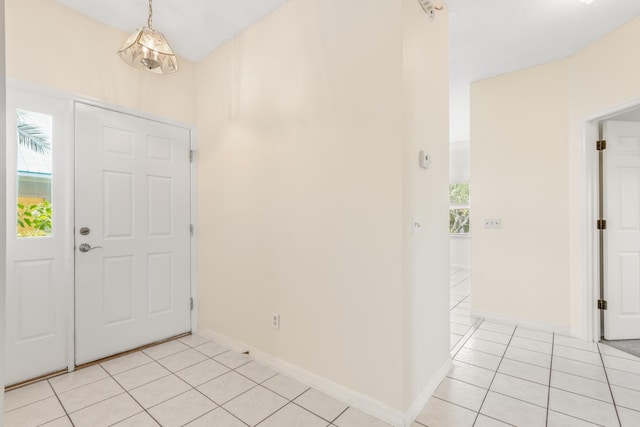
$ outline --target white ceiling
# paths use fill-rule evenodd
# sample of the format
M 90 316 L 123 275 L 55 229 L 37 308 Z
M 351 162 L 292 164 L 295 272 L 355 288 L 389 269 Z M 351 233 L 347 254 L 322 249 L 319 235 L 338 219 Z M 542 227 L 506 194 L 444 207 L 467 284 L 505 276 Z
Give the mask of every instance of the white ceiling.
M 193 61 L 198 61 L 285 3 L 289 0 L 154 0 L 153 5 L 153 27 L 164 34 L 173 49 L 178 55 Z M 54 0 L 57 2 L 96 20 L 128 33 L 132 33 L 135 29 L 147 25 L 148 9 L 148 0 Z
M 578 0 L 445 0 L 450 12 L 451 120 L 451 141 L 465 140 L 469 138 L 469 82 L 564 58 L 580 50 L 614 29 L 640 15 L 640 0 L 595 0 L 590 6 Z
M 445 0 L 450 13 L 451 111 L 451 141 L 469 139 L 469 82 L 567 57 L 640 14 L 640 0 L 595 0 L 590 6 L 578 0 Z M 289 0 L 155 0 L 154 5 L 154 27 L 165 34 L 177 54 L 196 62 Z M 55 0 L 60 4 L 128 33 L 146 24 L 148 0 Z M 437 4 L 444 0 L 433 0 Z

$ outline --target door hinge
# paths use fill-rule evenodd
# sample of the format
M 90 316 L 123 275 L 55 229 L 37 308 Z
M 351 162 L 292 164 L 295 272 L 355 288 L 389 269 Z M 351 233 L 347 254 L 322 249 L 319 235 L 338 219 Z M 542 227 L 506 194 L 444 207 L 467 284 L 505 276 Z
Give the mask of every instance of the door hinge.
M 190 310 L 193 310 L 194 306 L 194 303 L 193 298 L 190 298 Z
M 190 235 L 193 236 L 194 232 L 194 228 L 193 224 L 190 224 Z
M 194 160 L 195 154 L 195 150 L 190 150 L 189 153 L 189 162 L 191 162 L 191 164 Z
M 598 300 L 597 303 L 597 308 L 600 310 L 607 310 L 607 301 L 605 300 Z
M 597 229 L 600 230 L 606 230 L 607 226 L 607 221 L 604 219 L 601 219 L 597 220 Z
M 600 140 L 596 142 L 596 147 L 598 151 L 605 150 L 606 148 L 606 140 Z

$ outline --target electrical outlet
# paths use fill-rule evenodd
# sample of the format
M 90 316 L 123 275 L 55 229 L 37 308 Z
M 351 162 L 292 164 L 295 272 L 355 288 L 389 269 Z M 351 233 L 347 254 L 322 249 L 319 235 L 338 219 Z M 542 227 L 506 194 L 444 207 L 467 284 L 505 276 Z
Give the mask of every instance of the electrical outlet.
M 280 327 L 280 315 L 277 313 L 272 313 L 272 327 L 275 329 L 279 329 Z
M 487 229 L 500 229 L 502 225 L 502 221 L 501 218 L 488 218 L 484 220 L 484 228 Z

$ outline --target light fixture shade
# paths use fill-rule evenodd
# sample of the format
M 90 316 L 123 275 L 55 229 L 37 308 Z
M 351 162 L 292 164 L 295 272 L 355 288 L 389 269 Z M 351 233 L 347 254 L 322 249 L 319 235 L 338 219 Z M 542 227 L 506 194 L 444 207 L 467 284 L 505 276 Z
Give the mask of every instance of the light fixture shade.
M 163 35 L 149 27 L 141 27 L 128 38 L 118 53 L 121 58 L 131 66 L 147 70 L 157 74 L 169 74 L 178 71 L 178 63 L 175 55 Z

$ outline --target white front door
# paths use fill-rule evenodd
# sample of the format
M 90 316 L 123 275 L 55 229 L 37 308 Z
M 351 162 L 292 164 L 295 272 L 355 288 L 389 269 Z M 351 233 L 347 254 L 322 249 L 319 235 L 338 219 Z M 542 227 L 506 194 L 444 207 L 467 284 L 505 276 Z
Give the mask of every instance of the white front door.
M 72 144 L 70 124 L 71 102 L 31 94 L 13 89 L 7 89 L 7 136 L 6 140 L 7 166 L 7 224 L 6 307 L 5 378 L 8 385 L 67 368 L 70 341 L 68 333 L 73 318 L 68 314 L 72 308 L 73 276 L 73 247 L 71 213 L 71 172 L 68 168 L 71 156 Z
M 632 122 L 607 121 L 604 128 L 607 145 L 605 152 L 604 197 L 605 217 L 607 221 L 605 261 L 605 297 L 608 306 L 605 312 L 605 338 L 609 340 L 630 339 L 640 338 L 640 123 Z
M 75 250 L 76 364 L 81 364 L 179 334 L 190 331 L 190 130 L 83 104 L 77 102 L 75 113 L 76 132 L 75 153 Z

